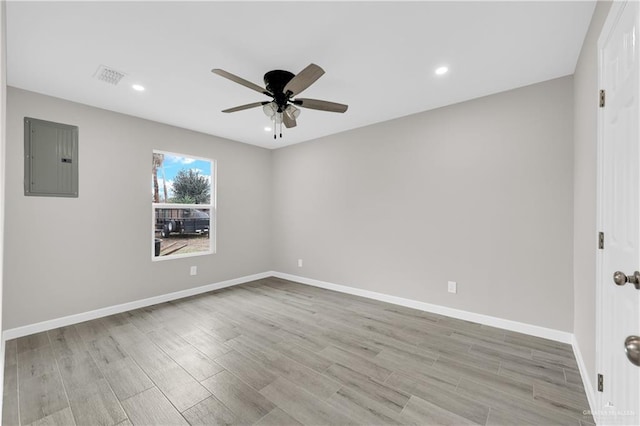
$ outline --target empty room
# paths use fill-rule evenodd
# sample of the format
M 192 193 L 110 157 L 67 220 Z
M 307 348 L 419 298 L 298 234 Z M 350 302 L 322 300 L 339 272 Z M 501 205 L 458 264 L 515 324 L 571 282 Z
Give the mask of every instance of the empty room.
M 640 3 L 636 1 L 191 1 L 15 1 L 0 1 L 0 295 L 2 425 L 640 425 Z

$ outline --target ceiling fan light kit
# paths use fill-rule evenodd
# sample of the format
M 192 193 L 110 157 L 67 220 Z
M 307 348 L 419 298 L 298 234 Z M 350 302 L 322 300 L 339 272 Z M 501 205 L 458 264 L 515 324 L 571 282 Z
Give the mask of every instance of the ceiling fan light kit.
M 348 109 L 348 105 L 313 99 L 294 98 L 325 74 L 322 68 L 312 63 L 296 75 L 288 71 L 280 70 L 269 71 L 264 76 L 265 88 L 221 69 L 212 69 L 213 73 L 221 76 L 272 98 L 272 101 L 255 102 L 223 110 L 222 112 L 229 113 L 262 106 L 264 114 L 273 122 L 274 138 L 276 138 L 276 125 L 280 125 L 280 137 L 282 137 L 282 123 L 287 128 L 296 127 L 300 111 L 296 106 L 305 108 L 331 112 L 344 113 Z

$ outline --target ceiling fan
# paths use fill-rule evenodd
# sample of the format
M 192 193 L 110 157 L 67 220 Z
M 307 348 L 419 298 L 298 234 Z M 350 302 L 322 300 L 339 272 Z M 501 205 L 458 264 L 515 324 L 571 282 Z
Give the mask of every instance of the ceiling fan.
M 297 126 L 296 120 L 301 112 L 296 106 L 311 109 L 333 112 L 343 113 L 348 109 L 348 105 L 321 100 L 304 98 L 293 98 L 310 86 L 324 74 L 324 70 L 317 65 L 312 63 L 296 75 L 288 71 L 278 70 L 269 71 L 264 76 L 265 88 L 244 79 L 221 69 L 212 69 L 213 73 L 228 79 L 272 98 L 274 100 L 251 103 L 223 110 L 222 112 L 229 113 L 262 106 L 265 113 L 274 123 L 274 139 L 276 138 L 275 129 L 276 125 L 280 124 L 280 137 L 282 137 L 282 123 L 287 129 Z

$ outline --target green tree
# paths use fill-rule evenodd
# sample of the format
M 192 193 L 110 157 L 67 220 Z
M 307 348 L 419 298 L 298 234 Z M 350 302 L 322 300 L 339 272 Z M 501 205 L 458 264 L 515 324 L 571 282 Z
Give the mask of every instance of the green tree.
M 158 203 L 160 202 L 159 190 L 158 177 L 158 168 L 162 166 L 164 159 L 164 154 L 154 152 L 153 155 L 152 167 L 153 187 L 153 202 Z M 166 182 L 165 184 L 165 201 L 166 199 Z
M 200 175 L 198 171 L 189 169 L 184 169 L 177 172 L 173 183 L 174 203 L 183 203 L 208 204 L 210 201 L 210 194 L 211 186 L 207 177 Z

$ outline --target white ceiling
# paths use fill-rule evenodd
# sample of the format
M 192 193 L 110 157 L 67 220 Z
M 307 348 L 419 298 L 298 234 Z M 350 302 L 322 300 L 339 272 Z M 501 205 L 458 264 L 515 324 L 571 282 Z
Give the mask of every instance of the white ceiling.
M 596 2 L 265 2 L 35 2 L 7 1 L 7 84 L 16 87 L 260 146 L 275 148 L 562 76 L 572 74 Z M 296 128 L 285 129 L 283 139 L 274 140 L 264 129 L 270 122 L 259 108 L 224 115 L 220 110 L 269 98 L 209 72 L 213 68 L 221 68 L 263 86 L 262 75 L 271 69 L 284 69 L 296 73 L 312 62 L 322 66 L 327 73 L 300 96 L 349 104 L 348 112 L 340 114 L 303 109 Z M 127 74 L 116 87 L 92 78 L 101 63 Z M 450 73 L 443 77 L 434 76 L 434 69 L 444 63 L 450 67 Z M 131 90 L 132 83 L 140 83 L 147 88 L 142 93 Z

